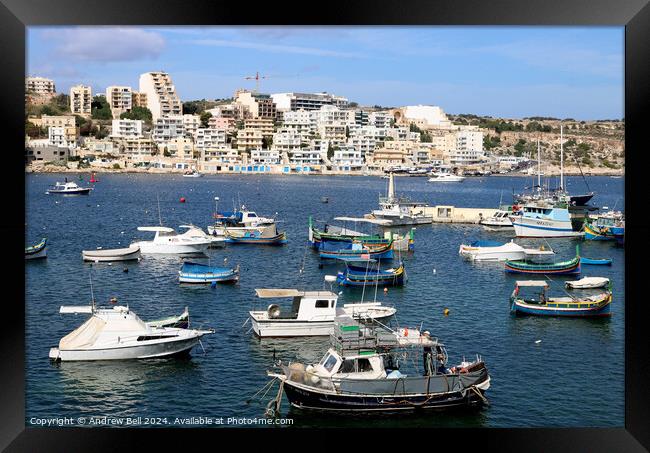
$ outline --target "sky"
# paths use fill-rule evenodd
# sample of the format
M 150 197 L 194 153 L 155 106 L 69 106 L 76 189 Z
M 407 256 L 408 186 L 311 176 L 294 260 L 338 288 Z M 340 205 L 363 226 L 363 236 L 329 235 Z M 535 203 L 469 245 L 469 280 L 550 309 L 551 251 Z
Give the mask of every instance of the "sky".
M 70 87 L 80 83 L 92 86 L 93 93 L 102 92 L 110 85 L 128 85 L 137 90 L 140 73 L 162 70 L 169 73 L 182 100 L 229 98 L 238 88 L 255 89 L 255 80 L 244 79 L 257 73 L 267 78 L 259 80 L 260 93 L 296 92 L 327 92 L 343 96 L 362 105 L 394 107 L 419 104 L 440 106 L 446 113 L 462 113 L 511 118 L 542 116 L 582 120 L 619 119 L 624 116 L 624 27 L 490 27 L 484 26 L 462 27 L 443 26 L 375 27 L 141 27 L 124 27 L 29 27 L 27 33 L 27 75 L 53 78 L 58 92 L 68 93 Z

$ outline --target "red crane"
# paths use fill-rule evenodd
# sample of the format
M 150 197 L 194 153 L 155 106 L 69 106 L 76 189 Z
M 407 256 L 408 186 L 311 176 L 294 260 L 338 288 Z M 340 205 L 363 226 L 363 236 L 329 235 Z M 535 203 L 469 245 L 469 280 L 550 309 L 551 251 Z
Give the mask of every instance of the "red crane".
M 255 92 L 258 93 L 259 93 L 259 80 L 268 78 L 268 76 L 262 76 L 258 73 L 257 71 L 255 76 L 246 76 L 245 79 L 248 80 L 256 80 L 256 88 Z

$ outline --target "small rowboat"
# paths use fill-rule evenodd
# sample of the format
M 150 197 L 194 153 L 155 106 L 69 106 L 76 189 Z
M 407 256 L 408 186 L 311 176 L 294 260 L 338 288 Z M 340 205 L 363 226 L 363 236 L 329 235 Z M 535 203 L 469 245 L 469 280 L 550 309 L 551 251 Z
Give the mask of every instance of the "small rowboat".
M 594 265 L 612 265 L 612 260 L 608 258 L 606 259 L 592 259 L 583 257 L 582 256 L 580 260 L 581 264 Z
M 112 249 L 108 249 L 86 250 L 82 251 L 82 256 L 84 261 L 99 262 L 125 261 L 132 260 L 136 260 L 140 258 L 140 247 L 136 246 L 132 246 L 127 248 Z
M 611 311 L 612 293 L 609 291 L 599 294 L 582 298 L 581 299 L 570 297 L 546 297 L 546 292 L 549 284 L 545 281 L 517 281 L 513 292 L 510 299 L 511 305 L 511 313 L 518 315 L 554 316 L 563 317 L 590 317 L 611 316 Z M 541 289 L 541 291 L 537 298 L 525 298 L 520 295 L 520 289 L 530 287 Z
M 573 289 L 589 289 L 607 287 L 611 281 L 607 278 L 599 277 L 585 277 L 575 281 L 569 281 L 565 282 L 566 288 Z
M 365 244 L 356 242 L 352 243 L 338 242 L 322 242 L 319 249 L 319 254 L 321 258 L 330 259 L 350 259 L 359 258 L 367 260 L 370 259 L 393 259 L 393 252 L 392 242 L 378 246 L 369 247 Z
M 39 243 L 29 247 L 25 247 L 25 259 L 33 259 L 46 258 L 47 252 L 46 247 L 47 243 L 47 239 L 43 238 Z
M 185 329 L 189 328 L 189 311 L 187 306 L 184 311 L 181 315 L 168 317 L 162 319 L 149 321 L 144 324 L 150 327 L 162 327 L 181 328 Z
M 580 274 L 581 270 L 581 259 L 579 255 L 579 249 L 576 245 L 576 257 L 570 260 L 552 263 L 539 263 L 522 260 L 507 260 L 505 263 L 505 268 L 506 272 L 513 273 L 540 274 L 568 275 L 573 274 Z
M 235 282 L 239 280 L 239 265 L 235 269 L 220 267 L 216 267 L 198 263 L 190 262 L 184 262 L 179 273 L 179 283 L 218 283 Z
M 227 243 L 238 244 L 247 244 L 270 245 L 282 245 L 287 243 L 286 232 L 278 233 L 276 235 L 268 237 L 264 237 L 259 231 L 252 231 L 246 232 L 241 235 L 233 235 L 226 229 L 225 235 Z
M 373 268 L 368 265 L 357 265 L 348 263 L 344 272 L 339 272 L 336 280 L 340 285 L 349 286 L 378 285 L 385 286 L 403 286 L 406 279 L 406 273 L 402 262 L 399 267 L 383 270 L 378 267 Z

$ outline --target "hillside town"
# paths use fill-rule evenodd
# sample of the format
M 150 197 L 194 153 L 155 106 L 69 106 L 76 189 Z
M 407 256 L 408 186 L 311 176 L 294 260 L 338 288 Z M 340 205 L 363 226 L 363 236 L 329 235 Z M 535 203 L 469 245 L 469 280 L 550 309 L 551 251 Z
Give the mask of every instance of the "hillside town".
M 169 73 L 149 72 L 140 75 L 137 90 L 130 86 L 108 86 L 102 93 L 93 93 L 91 85 L 73 85 L 67 94 L 57 93 L 55 81 L 41 77 L 26 77 L 26 117 L 25 162 L 27 171 L 72 171 L 90 168 L 118 171 L 183 172 L 254 174 L 377 174 L 389 171 L 418 173 L 444 168 L 456 173 L 473 174 L 525 174 L 536 170 L 538 152 L 547 174 L 559 173 L 560 146 L 563 142 L 565 173 L 604 174 L 622 174 L 624 169 L 624 122 L 620 120 L 582 121 L 552 118 L 498 119 L 467 114 L 457 115 L 446 114 L 440 106 L 412 105 L 396 107 L 362 106 L 346 97 L 327 93 L 305 93 L 291 92 L 263 94 L 256 90 L 239 89 L 228 99 L 182 101 Z

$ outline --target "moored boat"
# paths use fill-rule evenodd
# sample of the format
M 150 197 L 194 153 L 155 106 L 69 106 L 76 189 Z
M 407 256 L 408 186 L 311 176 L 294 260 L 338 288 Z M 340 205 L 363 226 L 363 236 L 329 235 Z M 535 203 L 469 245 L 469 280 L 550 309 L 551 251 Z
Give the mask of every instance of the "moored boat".
M 139 247 L 142 254 L 205 254 L 211 242 L 209 239 L 198 238 L 194 238 L 183 235 L 178 235 L 173 228 L 161 226 L 150 226 L 146 227 L 138 227 L 138 231 L 154 232 L 155 234 L 153 241 L 137 241 L 132 243 L 130 247 Z
M 382 244 L 374 246 L 369 246 L 359 242 L 321 242 L 319 249 L 319 257 L 325 259 L 360 259 L 364 260 L 373 259 L 392 259 L 394 255 L 392 246 L 392 242 L 386 244 Z
M 602 259 L 593 259 L 582 257 L 581 258 L 581 264 L 594 265 L 612 265 L 612 260 L 608 258 Z
M 511 313 L 518 315 L 525 315 L 571 317 L 590 317 L 611 316 L 611 309 L 612 293 L 609 291 L 599 294 L 580 298 L 571 296 L 563 297 L 547 297 L 546 294 L 549 284 L 545 281 L 541 280 L 533 280 L 531 281 L 517 281 L 513 292 L 510 299 L 510 303 Z M 520 293 L 522 288 L 533 288 L 540 291 L 536 298 L 532 297 L 522 297 Z
M 34 245 L 25 248 L 25 259 L 27 260 L 45 258 L 47 257 L 47 238 L 43 238 L 40 242 Z
M 237 282 L 239 279 L 239 265 L 235 268 L 218 267 L 192 262 L 187 262 L 187 261 L 182 264 L 181 270 L 179 272 L 179 283 L 209 283 L 218 282 L 216 283 Z
M 524 204 L 521 215 L 511 215 L 510 220 L 515 230 L 516 237 L 580 237 L 584 233 L 574 231 L 569 212 L 566 207 L 556 206 L 542 202 L 543 203 L 537 203 Z
M 278 232 L 275 224 L 266 227 L 260 230 L 248 231 L 242 231 L 226 229 L 225 234 L 226 242 L 234 244 L 245 244 L 268 245 L 283 245 L 287 243 L 286 232 Z
M 379 197 L 379 203 L 380 209 L 373 210 L 369 217 L 375 219 L 389 221 L 390 223 L 386 226 L 401 226 L 423 224 L 429 224 L 433 222 L 433 216 L 424 213 L 425 209 L 428 205 L 424 203 L 413 201 L 405 197 L 395 197 L 394 178 L 392 171 L 389 175 L 389 182 L 386 197 Z
M 572 289 L 591 289 L 605 287 L 609 286 L 610 282 L 609 278 L 599 277 L 585 277 L 575 281 L 569 281 L 565 282 L 565 287 Z
M 57 182 L 46 191 L 47 194 L 89 194 L 93 187 L 79 187 L 76 183 L 67 181 L 63 183 Z
M 111 249 L 83 250 L 82 254 L 83 261 L 101 262 L 124 261 L 140 259 L 140 246 L 132 246 L 127 248 Z
M 393 286 L 403 286 L 406 280 L 406 272 L 403 263 L 400 262 L 399 266 L 395 268 L 385 269 L 381 269 L 379 265 L 375 266 L 369 261 L 364 264 L 360 263 L 356 264 L 353 262 L 347 262 L 345 271 L 337 273 L 336 280 L 340 285 L 347 286 L 362 286 L 366 285 Z
M 533 262 L 529 260 L 507 260 L 505 263 L 505 268 L 506 272 L 515 273 L 540 274 L 552 274 L 559 275 L 580 274 L 581 270 L 581 266 L 578 246 L 576 246 L 576 255 L 573 259 L 559 262 L 549 263 L 543 263 Z

